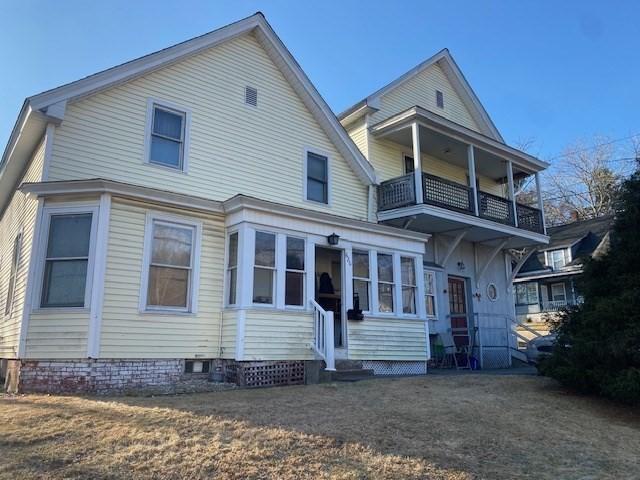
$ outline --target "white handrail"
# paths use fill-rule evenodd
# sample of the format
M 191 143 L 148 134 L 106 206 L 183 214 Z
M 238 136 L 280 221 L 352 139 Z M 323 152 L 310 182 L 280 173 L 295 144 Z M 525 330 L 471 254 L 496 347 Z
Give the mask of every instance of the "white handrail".
M 325 361 L 326 365 L 325 370 L 331 371 L 335 370 L 334 332 L 334 313 L 323 309 L 313 298 L 310 302 L 313 314 L 314 328 L 314 342 L 313 347 L 317 354 Z

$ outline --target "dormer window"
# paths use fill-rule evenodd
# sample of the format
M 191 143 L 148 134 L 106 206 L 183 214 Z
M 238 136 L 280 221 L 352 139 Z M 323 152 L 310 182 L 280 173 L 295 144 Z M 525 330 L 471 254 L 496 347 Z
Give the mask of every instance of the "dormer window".
M 444 99 L 443 92 L 438 90 L 436 90 L 436 104 L 438 108 L 444 109 Z
M 560 249 L 547 252 L 547 265 L 552 267 L 555 270 L 562 268 L 566 266 L 568 262 L 567 253 L 566 249 Z

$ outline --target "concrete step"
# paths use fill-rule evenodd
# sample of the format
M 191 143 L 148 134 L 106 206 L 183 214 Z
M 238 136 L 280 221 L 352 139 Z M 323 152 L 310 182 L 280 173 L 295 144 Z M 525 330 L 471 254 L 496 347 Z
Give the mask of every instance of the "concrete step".
M 331 372 L 331 381 L 355 382 L 361 380 L 368 379 L 374 376 L 374 371 L 371 369 L 344 369 L 338 370 Z

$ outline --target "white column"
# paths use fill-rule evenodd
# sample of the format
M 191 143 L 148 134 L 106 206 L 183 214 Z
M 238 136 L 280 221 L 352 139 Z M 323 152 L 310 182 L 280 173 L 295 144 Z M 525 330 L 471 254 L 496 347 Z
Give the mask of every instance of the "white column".
M 479 215 L 478 202 L 478 195 L 477 188 L 474 151 L 474 146 L 470 144 L 467 147 L 468 167 L 469 177 L 470 186 L 472 190 L 472 195 L 473 197 L 472 202 L 474 213 L 477 217 Z
M 414 183 L 416 204 L 423 204 L 422 174 L 422 168 L 420 144 L 419 131 L 419 126 L 417 122 L 412 123 L 413 156 L 414 162 Z
M 285 287 L 286 265 L 286 259 L 287 255 L 286 246 L 286 235 L 279 232 L 276 236 L 276 282 L 274 304 L 278 309 L 284 309 L 285 305 Z
M 237 287 L 238 305 L 242 308 L 246 308 L 252 305 L 253 291 L 253 267 L 255 243 L 255 231 L 246 225 L 242 225 L 239 230 L 239 241 L 238 250 L 239 250 Z
M 378 281 L 377 256 L 377 250 L 369 250 L 369 263 L 370 273 L 371 289 L 370 310 L 373 315 L 379 313 Z
M 310 309 L 310 300 L 315 299 L 315 238 L 308 237 L 306 242 L 305 259 L 306 285 L 306 293 L 305 308 Z
M 538 208 L 541 213 L 541 217 L 543 225 L 544 232 L 546 235 L 546 223 L 544 211 L 543 199 L 541 189 L 540 181 L 538 172 L 535 173 L 536 195 L 537 193 Z
M 513 172 L 513 168 L 511 160 L 507 160 L 507 174 L 508 186 L 509 198 L 512 203 L 512 208 L 514 219 L 514 224 L 517 228 L 518 226 L 517 211 L 516 207 L 514 187 Z
M 345 258 L 344 265 L 344 297 L 345 311 L 353 308 L 353 273 L 352 248 L 351 244 L 346 244 L 345 241 L 344 254 Z

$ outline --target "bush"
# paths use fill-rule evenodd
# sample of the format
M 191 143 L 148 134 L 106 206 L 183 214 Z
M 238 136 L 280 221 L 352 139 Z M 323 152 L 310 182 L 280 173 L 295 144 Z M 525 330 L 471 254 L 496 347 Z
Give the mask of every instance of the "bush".
M 608 252 L 601 256 L 587 261 L 579 286 L 584 298 L 584 303 L 562 313 L 554 328 L 558 336 L 557 343 L 552 354 L 539 364 L 540 373 L 557 379 L 564 385 L 582 392 L 599 394 L 625 403 L 640 405 L 640 170 L 624 182 L 616 206 L 616 214 Z

